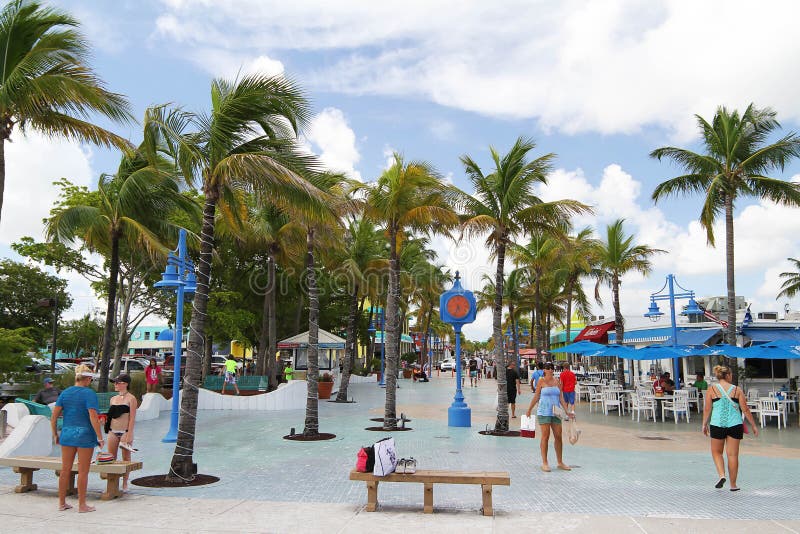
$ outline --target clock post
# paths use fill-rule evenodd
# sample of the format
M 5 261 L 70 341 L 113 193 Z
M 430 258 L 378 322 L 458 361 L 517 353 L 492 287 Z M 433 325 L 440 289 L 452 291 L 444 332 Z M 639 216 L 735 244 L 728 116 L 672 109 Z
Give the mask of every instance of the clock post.
M 461 351 L 460 336 L 462 325 L 474 322 L 477 309 L 475 297 L 471 291 L 465 289 L 461 286 L 459 272 L 457 271 L 452 289 L 440 295 L 440 314 L 442 321 L 451 324 L 455 331 L 456 390 L 453 402 L 448 409 L 448 426 L 457 427 L 471 427 L 471 410 L 465 402 L 461 387 Z

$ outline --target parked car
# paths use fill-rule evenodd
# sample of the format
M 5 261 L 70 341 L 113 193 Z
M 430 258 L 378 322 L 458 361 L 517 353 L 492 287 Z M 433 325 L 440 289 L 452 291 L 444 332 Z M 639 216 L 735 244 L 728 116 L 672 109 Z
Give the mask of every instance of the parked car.
M 225 363 L 228 359 L 224 356 L 218 355 L 213 355 L 212 358 L 211 365 L 212 371 L 216 372 L 220 369 L 225 367 Z
M 145 368 L 149 363 L 138 358 L 122 358 L 121 363 L 121 372 L 130 374 L 132 372 L 144 372 Z
M 451 371 L 455 370 L 456 366 L 456 363 L 454 359 L 446 359 L 448 360 L 443 360 L 440 364 L 440 370 L 443 371 Z

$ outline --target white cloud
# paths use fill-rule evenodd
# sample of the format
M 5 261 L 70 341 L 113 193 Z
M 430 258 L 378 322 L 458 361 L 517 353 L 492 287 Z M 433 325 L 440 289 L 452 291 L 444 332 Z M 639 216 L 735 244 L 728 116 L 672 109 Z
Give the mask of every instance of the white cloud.
M 316 152 L 327 169 L 345 173 L 352 178 L 363 181 L 360 172 L 356 170 L 355 165 L 360 161 L 360 155 L 356 143 L 356 137 L 354 132 L 349 126 L 345 117 L 341 110 L 334 108 L 327 108 L 313 118 L 304 138 L 306 142 L 312 145 L 312 151 Z
M 776 107 L 783 119 L 800 119 L 800 104 L 786 88 L 800 83 L 800 71 L 785 68 L 800 54 L 800 43 L 793 36 L 800 5 L 789 0 L 774 1 L 767 9 L 755 9 L 745 0 L 705 3 L 664 0 L 643 5 L 636 0 L 576 1 L 543 4 L 514 0 L 495 5 L 458 2 L 454 0 L 371 3 L 368 8 L 356 0 L 334 2 L 285 2 L 248 0 L 228 4 L 205 0 L 164 1 L 164 11 L 157 21 L 156 36 L 183 47 L 185 53 L 210 48 L 255 56 L 283 51 L 332 51 L 331 61 L 303 75 L 319 88 L 358 94 L 413 95 L 456 108 L 502 117 L 537 118 L 543 127 L 569 132 L 636 133 L 649 124 L 665 127 L 677 140 L 695 136 L 694 113 L 709 115 L 719 103 L 741 108 L 751 101 Z M 741 26 L 747 20 L 747 38 L 730 39 L 729 28 Z M 748 65 L 747 77 L 741 75 L 742 64 Z M 502 27 L 502 32 L 486 30 Z

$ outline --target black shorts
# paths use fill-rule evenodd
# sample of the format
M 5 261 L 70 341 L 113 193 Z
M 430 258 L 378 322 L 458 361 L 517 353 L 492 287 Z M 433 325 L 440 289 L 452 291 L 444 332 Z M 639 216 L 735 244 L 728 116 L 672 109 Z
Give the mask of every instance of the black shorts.
M 507 391 L 508 403 L 511 404 L 515 404 L 517 391 L 515 390 L 513 391 Z
M 731 427 L 721 427 L 710 425 L 710 437 L 713 439 L 726 439 L 727 437 L 731 437 L 735 439 L 742 440 L 743 438 L 743 425 L 739 424 Z

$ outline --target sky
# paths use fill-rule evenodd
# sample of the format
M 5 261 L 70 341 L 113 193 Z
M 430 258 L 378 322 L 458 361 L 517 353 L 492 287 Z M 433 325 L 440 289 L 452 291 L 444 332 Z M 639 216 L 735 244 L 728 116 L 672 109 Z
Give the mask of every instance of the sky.
M 127 95 L 138 119 L 149 105 L 168 103 L 201 113 L 209 108 L 210 80 L 255 72 L 288 76 L 300 83 L 312 101 L 313 117 L 301 140 L 329 167 L 366 182 L 377 179 L 395 150 L 409 160 L 426 160 L 454 185 L 470 191 L 459 157 L 467 154 L 488 170 L 490 145 L 504 154 L 520 135 L 535 140 L 534 156 L 556 153 L 554 169 L 538 193 L 545 201 L 571 197 L 593 206 L 595 214 L 574 221 L 600 230 L 619 217 L 638 243 L 669 251 L 655 258 L 651 276 L 629 275 L 622 280 L 622 313 L 634 323 L 646 311 L 649 295 L 661 288 L 668 273 L 674 273 L 680 284 L 702 296 L 725 295 L 724 227 L 716 225 L 719 248 L 709 247 L 697 220 L 702 200 L 698 195 L 652 203 L 651 194 L 657 184 L 682 172 L 678 167 L 648 157 L 654 148 L 671 145 L 700 151 L 696 115 L 710 119 L 719 105 L 743 111 L 749 103 L 774 109 L 785 133 L 800 130 L 799 70 L 800 42 L 795 37 L 800 4 L 793 1 L 764 1 L 757 6 L 745 1 L 523 1 L 483 2 L 406 0 L 402 2 L 213 0 L 63 0 L 50 3 L 78 18 L 92 47 L 92 65 L 111 90 Z M 16 134 L 6 149 L 7 180 L 0 235 L 0 257 L 19 259 L 8 246 L 25 234 L 42 239 L 42 223 L 58 193 L 51 183 L 63 177 L 93 188 L 100 174 L 114 171 L 120 154 L 95 147 Z M 757 312 L 800 308 L 800 301 L 776 300 L 780 273 L 791 269 L 786 257 L 800 257 L 800 211 L 743 197 L 736 204 L 736 287 Z M 481 240 L 458 243 L 440 236 L 432 240 L 442 264 L 461 271 L 464 287 L 478 290 L 482 273 L 494 273 L 493 262 Z M 80 278 L 65 273 L 75 302 L 68 318 L 104 307 Z M 486 339 L 491 333 L 491 315 L 484 311 L 463 331 L 471 339 Z M 137 143 L 141 139 L 138 127 L 98 122 Z M 771 176 L 800 182 L 800 163 L 795 162 Z M 604 306 L 594 305 L 594 315 L 612 316 L 609 289 L 602 289 Z

